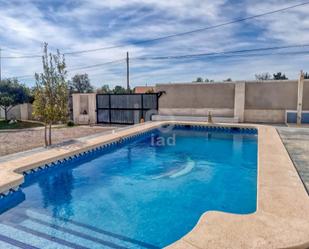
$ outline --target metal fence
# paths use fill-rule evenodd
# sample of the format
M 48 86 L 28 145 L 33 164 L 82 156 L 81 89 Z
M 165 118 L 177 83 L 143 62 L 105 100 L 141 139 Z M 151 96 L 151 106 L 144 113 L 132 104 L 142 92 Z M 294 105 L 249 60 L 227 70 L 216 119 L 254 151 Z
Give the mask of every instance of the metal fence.
M 151 115 L 157 113 L 158 109 L 158 102 L 159 94 L 155 93 L 148 94 L 97 94 L 96 98 L 97 112 L 97 123 L 120 124 L 132 124 L 139 123 L 142 117 L 145 121 L 149 121 L 151 119 Z
M 68 119 L 73 121 L 74 117 L 73 116 L 73 98 L 71 94 L 70 93 L 68 100 L 68 117 L 69 115 Z

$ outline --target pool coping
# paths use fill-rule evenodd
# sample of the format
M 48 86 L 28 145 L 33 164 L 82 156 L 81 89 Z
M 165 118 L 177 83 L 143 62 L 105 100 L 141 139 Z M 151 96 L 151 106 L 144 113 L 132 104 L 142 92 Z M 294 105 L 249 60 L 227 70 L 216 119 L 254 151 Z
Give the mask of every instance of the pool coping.
M 158 121 L 146 123 L 117 131 L 111 134 L 100 135 L 79 143 L 66 146 L 60 146 L 21 157 L 0 164 L 0 193 L 6 193 L 19 187 L 24 181 L 23 172 L 35 169 L 41 166 L 91 150 L 99 146 L 121 140 L 126 137 L 134 135 L 154 129 L 166 124 L 197 125 L 228 127 L 257 128 L 258 132 L 258 169 L 257 192 L 257 211 L 251 214 L 242 215 L 212 211 L 204 213 L 192 231 L 166 248 L 173 249 L 229 248 L 309 248 L 309 199 L 301 181 L 275 127 L 265 125 L 245 124 L 210 124 L 203 122 L 165 121 Z

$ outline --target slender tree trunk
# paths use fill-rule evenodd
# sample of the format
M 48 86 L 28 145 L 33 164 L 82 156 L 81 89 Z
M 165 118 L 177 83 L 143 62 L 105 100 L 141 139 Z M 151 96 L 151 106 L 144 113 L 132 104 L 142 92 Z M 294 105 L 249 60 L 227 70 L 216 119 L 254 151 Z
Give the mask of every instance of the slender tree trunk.
M 52 138 L 51 134 L 52 130 L 52 125 L 53 124 L 49 123 L 49 146 L 53 145 L 52 144 Z
M 46 148 L 48 145 L 47 132 L 47 125 L 45 122 L 44 127 L 44 132 L 45 146 Z

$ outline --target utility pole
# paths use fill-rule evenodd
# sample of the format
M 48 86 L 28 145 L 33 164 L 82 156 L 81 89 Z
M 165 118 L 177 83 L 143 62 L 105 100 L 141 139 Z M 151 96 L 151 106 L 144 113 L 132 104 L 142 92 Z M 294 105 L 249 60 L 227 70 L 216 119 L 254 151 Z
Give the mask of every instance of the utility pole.
M 0 46 L 0 82 L 2 80 L 2 76 L 1 67 L 1 58 L 2 60 L 1 56 L 1 52 L 2 50 Z
M 129 75 L 129 52 L 127 52 L 126 65 L 127 63 L 127 90 L 129 93 L 130 88 Z

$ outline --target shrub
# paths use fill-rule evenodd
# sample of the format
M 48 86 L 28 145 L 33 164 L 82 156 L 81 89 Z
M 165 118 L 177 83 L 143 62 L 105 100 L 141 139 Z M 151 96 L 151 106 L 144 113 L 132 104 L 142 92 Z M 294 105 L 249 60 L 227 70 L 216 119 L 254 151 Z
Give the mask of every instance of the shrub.
M 67 126 L 69 127 L 73 127 L 75 125 L 73 121 L 71 120 L 67 122 Z

